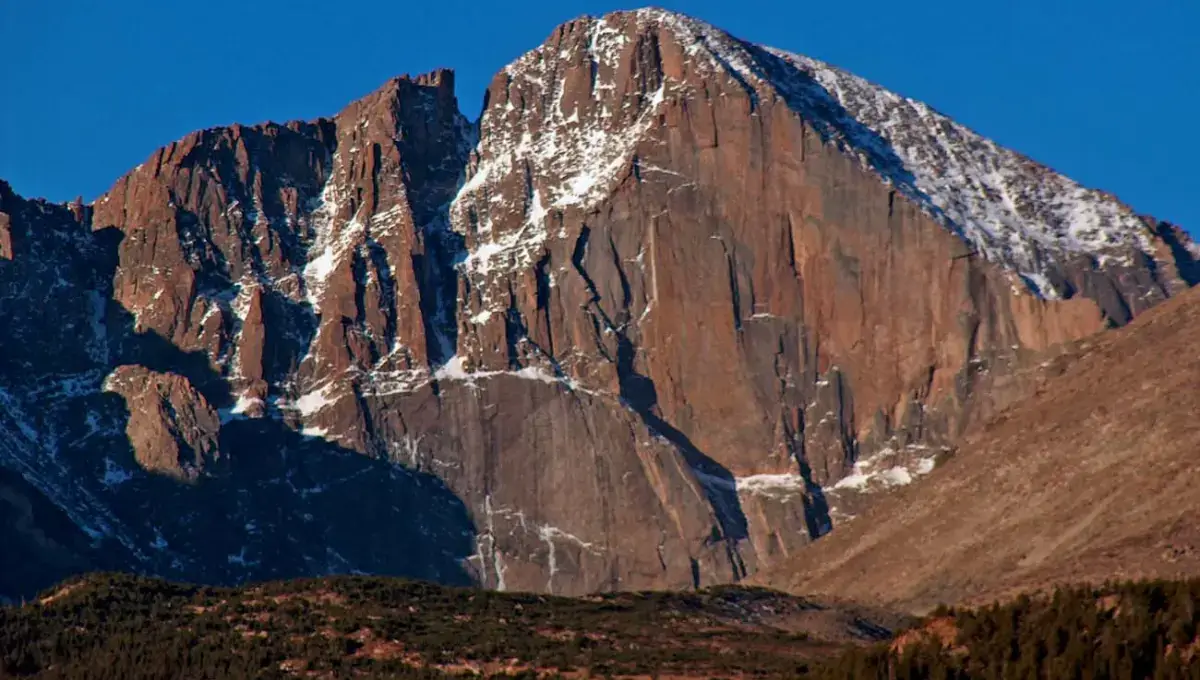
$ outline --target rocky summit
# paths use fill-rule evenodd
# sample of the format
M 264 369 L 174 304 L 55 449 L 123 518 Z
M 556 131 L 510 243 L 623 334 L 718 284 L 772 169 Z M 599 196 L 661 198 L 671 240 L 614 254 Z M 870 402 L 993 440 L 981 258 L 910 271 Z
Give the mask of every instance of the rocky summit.
M 376 573 L 556 594 L 703 586 L 741 580 L 785 563 L 880 493 L 930 475 L 981 423 L 1038 389 L 1027 368 L 1049 348 L 1119 326 L 1200 281 L 1199 250 L 1178 227 L 1155 220 L 982 137 L 926 106 L 819 61 L 742 41 L 692 18 L 652 9 L 570 21 L 494 77 L 475 123 L 458 110 L 451 71 L 394 79 L 329 119 L 202 130 L 157 151 L 92 203 L 59 205 L 20 197 L 0 182 L 0 594 L 14 600 L 73 572 L 109 568 L 214 584 L 337 573 Z

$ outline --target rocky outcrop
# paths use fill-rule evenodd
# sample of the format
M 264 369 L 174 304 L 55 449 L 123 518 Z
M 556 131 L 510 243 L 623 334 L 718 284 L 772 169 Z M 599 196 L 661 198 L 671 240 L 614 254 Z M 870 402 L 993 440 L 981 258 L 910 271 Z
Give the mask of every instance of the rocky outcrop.
M 138 464 L 144 469 L 185 480 L 192 480 L 205 472 L 205 468 L 213 464 L 219 456 L 217 440 L 220 424 L 217 413 L 183 376 L 158 373 L 136 365 L 119 367 L 110 373 L 104 383 L 105 389 L 123 396 L 129 411 L 126 433 Z
M 745 43 L 684 16 L 647 10 L 573 21 L 495 76 L 476 125 L 459 114 L 450 71 L 398 78 L 328 120 L 206 129 L 160 150 L 90 206 L 25 202 L 1 188 L 0 279 L 15 322 L 3 338 L 28 354 L 1 384 L 15 442 L 4 459 L 133 568 L 179 578 L 221 581 L 353 569 L 478 582 L 490 587 L 569 593 L 621 588 L 679 587 L 735 580 L 785 561 L 855 510 L 857 492 L 902 483 L 927 472 L 971 428 L 1033 389 L 1020 370 L 1049 348 L 1125 322 L 1196 282 L 1195 248 L 1183 234 L 1006 150 L 930 110 L 819 62 Z M 164 494 L 188 509 L 147 527 L 142 512 Z M 62 295 L 62 322 L 49 332 L 39 310 Z
M 11 259 L 13 254 L 11 231 L 11 218 L 6 214 L 0 213 L 0 258 L 7 259 Z

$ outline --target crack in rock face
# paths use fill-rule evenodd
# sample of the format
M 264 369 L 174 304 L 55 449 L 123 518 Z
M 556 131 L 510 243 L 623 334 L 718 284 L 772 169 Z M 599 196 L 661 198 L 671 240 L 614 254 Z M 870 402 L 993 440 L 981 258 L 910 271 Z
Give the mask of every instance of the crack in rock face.
M 81 568 L 112 568 L 214 583 L 329 573 L 388 573 L 496 588 L 576 594 L 615 589 L 682 588 L 741 580 L 788 560 L 896 486 L 919 485 L 973 428 L 1037 389 L 1036 368 L 1052 347 L 1118 326 L 1200 281 L 1199 250 L 1177 226 L 1158 222 L 992 142 L 925 106 L 814 59 L 742 41 L 688 16 L 640 9 L 569 21 L 494 77 L 477 124 L 460 113 L 450 71 L 394 79 L 329 119 L 201 130 L 159 150 L 90 206 L 23 199 L 0 181 L 0 345 L 0 492 L 24 519 L 17 540 L 32 568 L 0 576 L 0 597 L 19 597 Z

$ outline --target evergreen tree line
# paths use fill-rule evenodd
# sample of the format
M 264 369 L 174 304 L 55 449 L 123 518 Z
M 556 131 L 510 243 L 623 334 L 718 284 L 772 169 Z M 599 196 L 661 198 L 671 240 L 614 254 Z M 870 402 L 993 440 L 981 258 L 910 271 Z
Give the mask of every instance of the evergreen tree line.
M 914 629 L 918 633 L 898 638 L 914 641 L 910 644 L 892 644 L 848 652 L 818 673 L 824 679 L 945 680 L 964 678 L 992 680 L 1200 680 L 1200 581 L 1161 581 L 1110 583 L 1100 588 L 1059 588 L 1049 597 L 1022 596 L 1013 601 L 976 609 L 940 609 Z M 932 634 L 921 636 L 920 630 L 934 630 L 933 620 L 958 632 L 950 642 Z
M 733 625 L 709 613 L 759 601 L 771 608 L 790 596 L 752 589 L 727 588 L 689 593 L 625 593 L 580 599 L 450 588 L 396 579 L 348 577 L 272 583 L 237 589 L 190 586 L 128 576 L 92 575 L 50 591 L 46 603 L 0 608 L 0 678 L 148 680 L 154 678 L 447 678 L 437 665 L 514 659 L 518 664 L 507 677 L 535 677 L 557 669 L 565 674 L 586 669 L 593 677 L 642 676 L 912 680 L 974 678 L 1005 680 L 1200 679 L 1200 580 L 1111 583 L 1099 588 L 1062 588 L 1047 596 L 1026 597 L 977 609 L 940 609 L 889 642 L 870 647 L 838 646 L 799 634 Z M 399 641 L 404 654 L 372 655 L 369 644 Z

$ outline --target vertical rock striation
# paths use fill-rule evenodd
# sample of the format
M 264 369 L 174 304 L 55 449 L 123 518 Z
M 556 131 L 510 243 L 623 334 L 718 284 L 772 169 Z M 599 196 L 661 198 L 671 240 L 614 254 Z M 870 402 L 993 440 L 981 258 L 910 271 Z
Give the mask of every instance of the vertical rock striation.
M 330 119 L 202 130 L 160 150 L 90 206 L 24 201 L 0 184 L 0 282 L 5 317 L 0 462 L 88 538 L 61 534 L 56 564 L 106 564 L 214 582 L 357 569 L 567 594 L 619 588 L 680 587 L 737 580 L 786 558 L 851 514 L 862 492 L 910 482 L 984 418 L 1029 391 L 1015 370 L 1054 345 L 1119 325 L 1199 281 L 1196 248 L 1179 228 L 1150 219 L 976 134 L 925 106 L 812 59 L 746 43 L 695 20 L 653 9 L 571 21 L 494 77 L 474 125 L 458 111 L 450 71 L 395 79 Z

